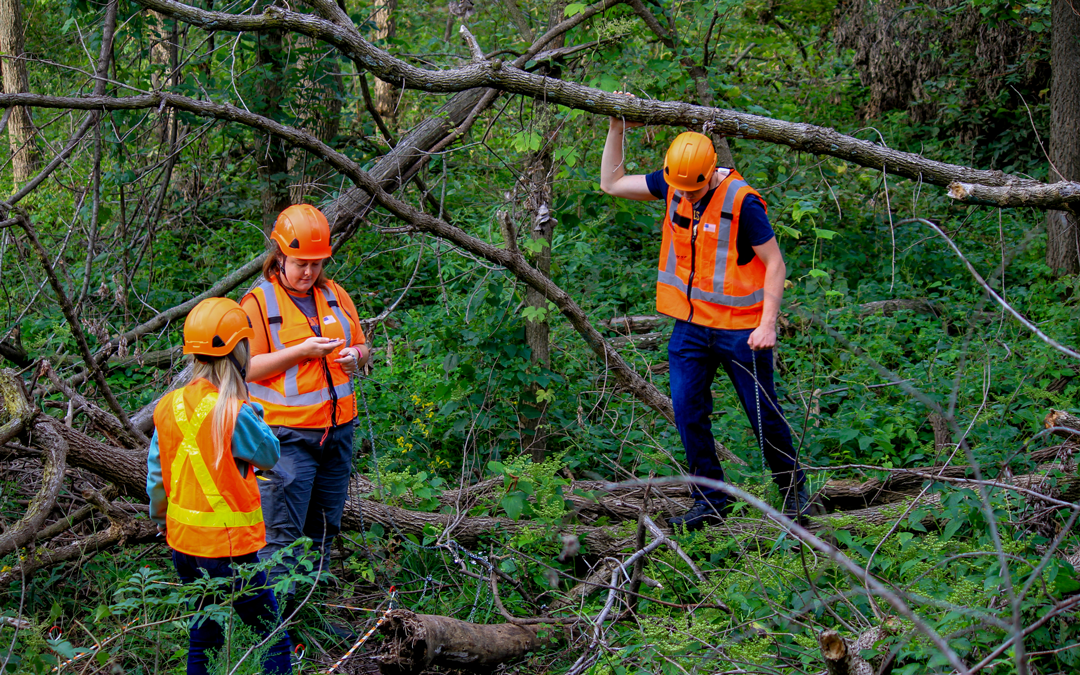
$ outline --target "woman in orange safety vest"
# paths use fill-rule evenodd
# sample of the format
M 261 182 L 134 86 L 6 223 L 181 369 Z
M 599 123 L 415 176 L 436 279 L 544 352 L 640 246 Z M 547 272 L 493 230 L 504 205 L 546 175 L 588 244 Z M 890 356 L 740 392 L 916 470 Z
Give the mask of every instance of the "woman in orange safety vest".
M 281 459 L 275 470 L 259 483 L 267 519 L 267 545 L 260 555 L 264 560 L 303 536 L 310 537 L 321 560 L 327 559 L 331 542 L 339 531 L 351 471 L 353 432 L 356 410 L 351 377 L 368 360 L 369 352 L 354 304 L 342 287 L 324 276 L 323 264 L 331 254 L 330 227 L 324 215 L 314 206 L 303 204 L 288 207 L 279 216 L 271 234 L 270 250 L 263 268 L 263 279 L 240 301 L 255 327 L 252 343 L 252 365 L 248 376 L 252 398 L 265 406 L 265 418 L 281 443 Z M 294 551 L 286 551 L 281 562 L 269 572 L 273 580 L 297 564 Z
M 257 562 L 257 552 L 265 546 L 265 530 L 254 468 L 269 469 L 279 460 L 279 441 L 261 418 L 261 408 L 249 400 L 245 379 L 253 330 L 246 314 L 234 300 L 212 297 L 199 303 L 188 316 L 184 326 L 184 353 L 193 355 L 191 380 L 185 387 L 166 394 L 156 406 L 154 417 L 155 430 L 149 447 L 147 488 L 151 516 L 173 550 L 173 562 L 182 581 L 187 584 L 203 576 L 233 578 L 233 607 L 241 619 L 264 638 L 270 637 L 279 623 L 277 602 L 264 571 L 245 581 L 238 575 L 235 566 Z M 224 645 L 223 627 L 211 619 L 192 622 L 189 640 L 187 674 L 202 675 L 208 672 L 209 652 Z M 262 660 L 265 673 L 290 674 L 290 640 L 283 629 Z M 221 599 L 203 597 L 198 604 L 219 603 Z

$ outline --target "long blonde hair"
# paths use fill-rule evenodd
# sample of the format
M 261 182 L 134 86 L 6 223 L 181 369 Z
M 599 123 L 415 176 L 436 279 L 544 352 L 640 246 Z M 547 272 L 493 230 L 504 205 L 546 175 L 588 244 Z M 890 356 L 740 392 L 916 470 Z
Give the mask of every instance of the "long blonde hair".
M 227 456 L 231 457 L 231 439 L 235 426 L 236 419 L 244 402 L 251 402 L 246 383 L 240 373 L 228 357 L 202 357 L 193 359 L 190 383 L 201 378 L 206 379 L 218 389 L 219 397 L 213 410 L 211 431 L 214 450 L 214 468 L 218 469 L 223 458 Z M 250 352 L 249 341 L 245 338 L 240 341 L 230 354 L 245 370 L 249 367 Z

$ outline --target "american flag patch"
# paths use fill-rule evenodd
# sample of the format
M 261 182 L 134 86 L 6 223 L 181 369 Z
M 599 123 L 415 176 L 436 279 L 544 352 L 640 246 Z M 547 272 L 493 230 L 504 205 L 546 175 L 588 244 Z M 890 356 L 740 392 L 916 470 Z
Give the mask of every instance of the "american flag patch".
M 717 224 L 705 222 L 704 224 L 704 231 L 709 233 L 713 233 L 717 231 Z

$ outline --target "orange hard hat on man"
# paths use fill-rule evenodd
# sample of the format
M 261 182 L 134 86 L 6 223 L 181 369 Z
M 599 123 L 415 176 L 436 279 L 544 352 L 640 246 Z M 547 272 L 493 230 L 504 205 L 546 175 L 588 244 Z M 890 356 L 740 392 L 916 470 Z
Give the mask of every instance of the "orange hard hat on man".
M 307 204 L 299 204 L 288 207 L 280 213 L 270 236 L 279 246 L 284 255 L 302 260 L 318 260 L 330 257 L 332 253 L 330 241 L 330 228 L 327 219 L 319 209 Z
M 189 313 L 184 325 L 184 346 L 183 353 L 217 357 L 228 356 L 242 339 L 250 339 L 254 337 L 254 332 L 247 314 L 238 303 L 228 298 L 215 297 L 203 300 Z
M 695 132 L 684 132 L 677 137 L 670 146 L 665 157 L 664 168 L 664 176 L 668 184 L 677 189 L 688 191 L 698 190 L 708 184 L 716 167 L 716 154 L 712 141 L 705 135 Z

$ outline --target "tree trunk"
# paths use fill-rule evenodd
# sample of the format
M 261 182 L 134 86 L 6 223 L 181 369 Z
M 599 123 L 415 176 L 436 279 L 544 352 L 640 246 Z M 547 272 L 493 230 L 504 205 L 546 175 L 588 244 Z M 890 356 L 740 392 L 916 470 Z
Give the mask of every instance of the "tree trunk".
M 388 40 L 395 37 L 396 31 L 396 23 L 394 14 L 397 4 L 397 0 L 375 0 L 373 16 L 376 27 L 374 36 L 375 42 L 384 41 L 382 47 L 388 50 Z M 373 103 L 376 110 L 383 118 L 396 118 L 398 91 L 394 84 L 375 78 Z
M 4 57 L 1 64 L 4 93 L 23 93 L 29 91 L 24 45 L 24 33 L 19 0 L 0 0 L 0 54 Z M 9 143 L 11 148 L 15 187 L 36 175 L 40 161 L 34 139 L 35 131 L 29 107 L 14 107 L 8 122 Z
M 552 118 L 552 107 L 538 100 L 534 104 L 534 117 L 537 121 L 536 128 L 540 130 L 540 148 L 530 156 L 525 173 L 527 184 L 526 214 L 530 222 L 528 238 L 539 246 L 530 255 L 530 261 L 541 274 L 549 277 L 552 259 L 551 248 L 556 221 L 553 206 L 554 162 L 552 154 L 559 127 Z M 533 462 L 543 462 L 546 455 L 547 428 L 545 411 L 548 403 L 539 395 L 544 388 L 533 382 L 524 397 L 521 421 L 523 449 L 531 455 Z M 542 316 L 525 322 L 526 341 L 531 351 L 531 368 L 535 374 L 542 370 L 550 370 L 550 323 L 547 316 L 548 299 L 538 290 L 530 286 L 526 293 L 526 306 L 542 312 Z M 556 25 L 563 17 L 564 1 L 558 0 L 550 8 L 549 25 Z M 565 35 L 561 35 L 547 45 L 550 50 L 565 46 Z M 552 77 L 559 77 L 558 68 L 545 67 L 537 71 Z
M 261 191 L 262 222 L 264 233 L 268 236 L 272 229 L 279 213 L 291 204 L 289 189 L 289 164 L 285 141 L 268 134 L 256 132 L 256 154 L 257 170 Z M 282 31 L 268 30 L 258 34 L 258 62 L 266 71 L 258 86 L 262 95 L 262 103 L 255 112 L 275 120 L 280 118 L 282 98 L 285 92 L 283 60 L 284 56 Z
M 178 49 L 177 20 L 159 12 L 151 10 L 149 14 L 152 34 L 154 35 L 150 53 L 152 70 L 151 75 L 151 82 L 154 90 L 167 90 L 176 85 L 174 70 L 178 63 Z M 166 152 L 172 145 L 171 132 L 172 120 L 175 116 L 175 111 L 165 109 L 158 117 L 155 128 L 159 142 Z
M 320 41 L 306 36 L 292 34 L 291 38 L 298 49 L 297 67 L 308 72 L 299 85 L 297 97 L 302 104 L 298 107 L 297 124 L 310 132 L 321 141 L 332 147 L 339 130 L 344 97 L 341 63 L 337 50 L 329 49 Z M 288 187 L 290 204 L 302 203 L 308 195 L 321 192 L 318 186 L 333 172 L 331 167 L 301 149 L 294 148 L 290 150 L 289 174 L 296 179 Z
M 1051 109 L 1050 150 L 1050 182 L 1057 180 L 1080 180 L 1080 97 L 1080 6 L 1069 0 L 1052 0 L 1052 42 L 1051 49 L 1052 75 L 1050 105 Z M 1048 211 L 1047 218 L 1048 237 L 1046 259 L 1047 265 L 1061 274 L 1074 274 L 1080 271 L 1080 219 L 1075 214 L 1064 211 Z
M 494 672 L 495 667 L 507 661 L 518 658 L 547 644 L 549 640 L 538 635 L 542 632 L 549 636 L 554 629 L 547 626 L 523 626 L 512 624 L 480 625 L 443 616 L 418 614 L 402 608 L 391 611 L 389 619 L 379 628 L 384 638 L 373 658 L 382 673 L 395 675 L 418 674 L 434 667 L 470 670 L 480 672 Z

